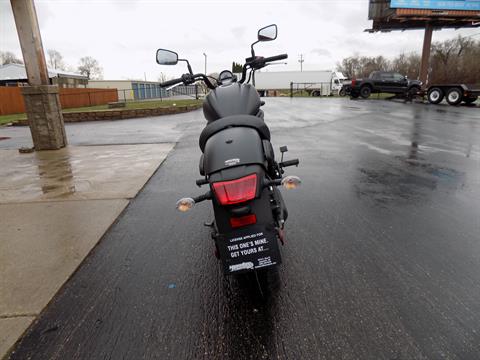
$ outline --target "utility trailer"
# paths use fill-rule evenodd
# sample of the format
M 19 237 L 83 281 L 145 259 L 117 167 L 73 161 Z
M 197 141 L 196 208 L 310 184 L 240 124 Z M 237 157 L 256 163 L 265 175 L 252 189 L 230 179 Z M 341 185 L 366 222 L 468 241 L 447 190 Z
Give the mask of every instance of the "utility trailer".
M 467 104 L 471 104 L 475 102 L 480 95 L 480 85 L 451 84 L 441 84 L 437 85 L 430 85 L 422 95 L 427 95 L 427 100 L 432 104 L 438 104 L 445 98 L 448 104 L 454 106 L 458 105 L 463 102 Z

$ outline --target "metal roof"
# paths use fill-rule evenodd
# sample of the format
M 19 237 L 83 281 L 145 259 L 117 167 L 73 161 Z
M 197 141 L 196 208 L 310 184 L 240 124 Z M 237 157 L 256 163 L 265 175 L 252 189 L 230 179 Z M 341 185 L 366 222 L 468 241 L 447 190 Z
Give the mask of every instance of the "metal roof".
M 27 79 L 27 76 L 24 64 L 7 64 L 0 66 L 0 80 L 14 80 Z M 59 77 L 68 78 L 87 79 L 87 77 L 83 75 L 71 72 L 60 70 L 47 69 L 48 71 L 49 78 Z

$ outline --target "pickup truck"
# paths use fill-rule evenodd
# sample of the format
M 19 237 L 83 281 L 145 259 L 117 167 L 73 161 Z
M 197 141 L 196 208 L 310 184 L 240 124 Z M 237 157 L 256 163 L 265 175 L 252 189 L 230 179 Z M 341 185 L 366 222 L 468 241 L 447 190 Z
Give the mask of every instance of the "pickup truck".
M 396 72 L 386 71 L 373 71 L 368 78 L 362 79 L 353 79 L 349 82 L 345 82 L 343 85 L 343 89 L 345 89 L 345 93 L 353 98 L 357 98 L 360 96 L 366 99 L 373 93 L 380 93 L 405 94 L 413 96 L 420 92 L 422 84 L 419 80 L 409 80 L 407 77 Z

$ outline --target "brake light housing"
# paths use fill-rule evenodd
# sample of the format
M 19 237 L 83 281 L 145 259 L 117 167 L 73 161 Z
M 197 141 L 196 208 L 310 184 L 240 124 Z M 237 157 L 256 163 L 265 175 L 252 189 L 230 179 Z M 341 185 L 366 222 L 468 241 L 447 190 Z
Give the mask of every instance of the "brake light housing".
M 217 199 L 221 205 L 230 205 L 242 203 L 251 200 L 255 198 L 257 190 L 257 174 L 253 174 L 237 179 L 228 181 L 220 182 L 216 182 L 212 184 L 213 191 Z
M 234 217 L 230 218 L 230 224 L 232 228 L 237 228 L 249 225 L 256 224 L 257 220 L 256 215 L 254 214 L 250 214 L 245 216 L 239 217 Z
M 352 79 L 351 84 L 351 85 L 353 88 L 356 84 L 356 79 Z

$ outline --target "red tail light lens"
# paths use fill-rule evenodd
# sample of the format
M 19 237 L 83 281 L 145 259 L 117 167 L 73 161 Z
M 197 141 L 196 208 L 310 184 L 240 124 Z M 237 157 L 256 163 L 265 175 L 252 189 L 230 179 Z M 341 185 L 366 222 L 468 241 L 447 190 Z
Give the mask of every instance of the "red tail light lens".
M 351 82 L 351 86 L 354 87 L 356 83 L 356 79 L 353 79 Z
M 248 225 L 255 224 L 256 224 L 257 220 L 255 214 L 251 214 L 246 216 L 238 217 L 239 218 L 235 217 L 230 218 L 230 223 L 232 227 L 232 228 L 236 228 Z
M 248 176 L 238 179 L 230 181 L 220 182 L 213 183 L 213 189 L 217 199 L 223 205 L 230 205 L 244 202 L 252 199 L 255 197 L 257 185 L 257 174 L 253 174 Z

